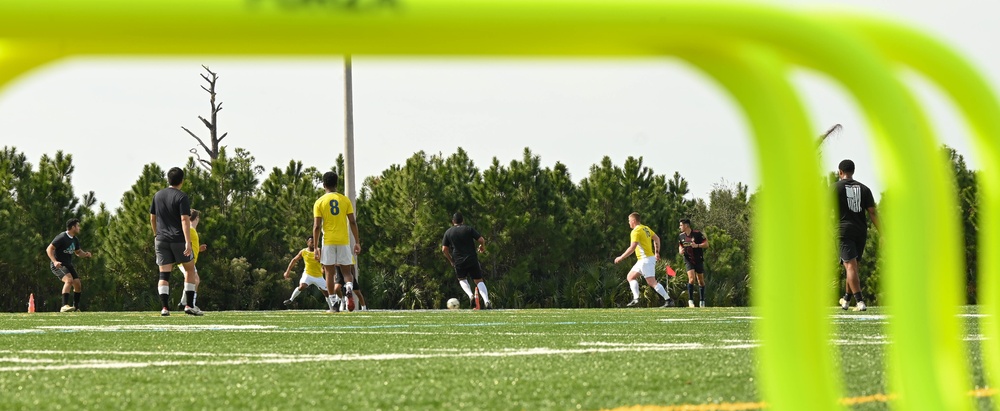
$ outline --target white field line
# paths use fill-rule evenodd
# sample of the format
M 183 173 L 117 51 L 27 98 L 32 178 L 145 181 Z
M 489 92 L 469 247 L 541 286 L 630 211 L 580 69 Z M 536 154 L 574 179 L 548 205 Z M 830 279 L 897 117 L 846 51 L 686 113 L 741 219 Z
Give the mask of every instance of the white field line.
M 279 326 L 251 325 L 215 325 L 209 324 L 205 325 L 193 324 L 180 325 L 162 324 L 136 324 L 132 325 L 89 326 L 38 326 L 37 329 L 47 330 L 70 331 L 134 331 L 161 330 L 184 331 L 205 331 L 256 330 L 277 329 Z
M 611 344 L 603 347 L 573 348 L 568 349 L 536 348 L 514 350 L 455 353 L 419 354 L 412 353 L 356 354 L 333 355 L 327 354 L 303 355 L 293 355 L 262 353 L 256 354 L 179 353 L 100 351 L 60 351 L 50 350 L 0 351 L 4 353 L 62 355 L 81 355 L 162 356 L 170 354 L 177 356 L 210 357 L 236 357 L 238 358 L 215 361 L 197 360 L 191 361 L 128 361 L 114 360 L 110 361 L 90 360 L 83 362 L 67 362 L 63 364 L 47 364 L 0 367 L 0 372 L 87 369 L 139 368 L 148 367 L 201 366 L 277 364 L 348 361 L 376 361 L 445 358 L 468 358 L 569 355 L 604 353 L 666 351 L 709 349 L 736 349 L 751 348 L 751 346 L 726 346 L 718 347 L 699 344 L 646 344 L 618 346 Z M 0 364 L 7 358 L 0 356 Z

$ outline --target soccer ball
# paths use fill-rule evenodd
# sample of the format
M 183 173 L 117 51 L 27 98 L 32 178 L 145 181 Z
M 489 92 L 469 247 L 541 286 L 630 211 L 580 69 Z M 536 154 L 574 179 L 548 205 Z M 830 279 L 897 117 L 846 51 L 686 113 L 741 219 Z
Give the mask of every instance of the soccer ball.
M 446 304 L 448 309 L 453 309 L 451 310 L 458 309 L 460 305 L 460 304 L 459 300 L 455 298 L 452 298 L 448 300 Z

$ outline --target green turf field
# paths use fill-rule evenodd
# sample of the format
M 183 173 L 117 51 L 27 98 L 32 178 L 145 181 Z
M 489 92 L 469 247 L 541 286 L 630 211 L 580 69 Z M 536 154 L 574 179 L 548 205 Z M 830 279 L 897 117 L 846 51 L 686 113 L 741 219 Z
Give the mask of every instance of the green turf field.
M 372 410 L 451 409 L 599 409 L 638 405 L 703 405 L 723 403 L 755 403 L 761 400 L 755 385 L 751 310 L 746 308 L 650 309 L 372 311 L 330 315 L 319 311 L 209 312 L 204 317 L 160 316 L 158 312 L 0 314 L 0 409 L 272 409 L 279 410 L 332 409 Z M 829 313 L 838 333 L 835 339 L 841 354 L 846 399 L 886 393 L 883 364 L 885 315 L 878 306 L 862 314 L 831 308 Z M 966 310 L 967 338 L 976 387 L 984 387 L 975 308 Z M 852 409 L 889 409 L 890 404 L 878 399 L 864 401 Z M 981 410 L 989 409 L 989 396 L 976 400 Z

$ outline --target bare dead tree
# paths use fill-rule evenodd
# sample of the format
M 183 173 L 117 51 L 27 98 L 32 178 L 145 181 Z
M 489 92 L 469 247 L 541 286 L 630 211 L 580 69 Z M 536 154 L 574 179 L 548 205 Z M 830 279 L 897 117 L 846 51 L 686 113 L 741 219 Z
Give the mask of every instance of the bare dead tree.
M 216 102 L 216 84 L 219 77 L 217 73 L 211 71 L 209 67 L 201 65 L 209 75 L 201 74 L 201 77 L 208 83 L 208 87 L 203 85 L 200 87 L 210 95 L 210 113 L 211 120 L 207 120 L 201 116 L 197 116 L 209 131 L 209 135 L 210 147 L 197 135 L 182 125 L 181 128 L 197 141 L 205 151 L 211 160 L 217 159 L 219 155 L 220 143 L 228 134 L 228 132 L 218 136 L 218 130 L 217 115 L 222 109 L 222 102 Z M 199 161 L 206 169 L 210 169 L 212 161 L 200 158 L 197 153 L 197 148 L 194 148 L 190 151 L 197 156 Z

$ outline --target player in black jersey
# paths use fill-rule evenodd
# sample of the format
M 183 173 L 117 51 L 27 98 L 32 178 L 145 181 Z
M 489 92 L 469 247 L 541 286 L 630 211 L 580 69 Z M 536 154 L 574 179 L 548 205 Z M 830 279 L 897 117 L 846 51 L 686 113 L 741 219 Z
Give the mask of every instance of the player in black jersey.
M 82 290 L 82 284 L 72 261 L 74 255 L 87 258 L 91 258 L 92 254 L 81 249 L 80 241 L 78 236 L 81 230 L 80 220 L 74 218 L 69 220 L 66 225 L 66 230 L 55 237 L 46 249 L 46 253 L 50 260 L 50 269 L 64 284 L 62 292 L 63 305 L 60 312 L 70 312 L 79 310 Z M 70 290 L 74 290 L 73 305 L 70 305 Z
M 839 180 L 835 185 L 839 214 L 839 249 L 840 259 L 846 271 L 846 293 L 839 301 L 842 309 L 847 310 L 852 296 L 856 299 L 855 311 L 866 311 L 866 306 L 860 284 L 859 263 L 862 257 L 867 239 L 867 224 L 866 213 L 876 228 L 881 231 L 874 199 L 871 190 L 863 184 L 853 179 L 855 165 L 852 160 L 846 159 L 839 164 L 838 176 Z
M 481 253 L 485 252 L 485 239 L 473 228 L 464 224 L 464 219 L 461 213 L 455 213 L 452 218 L 453 226 L 445 232 L 442 242 L 442 251 L 445 257 L 454 268 L 459 283 L 470 299 L 470 306 L 475 308 L 474 295 L 467 278 L 471 277 L 475 282 L 480 295 L 484 299 L 486 309 L 492 308 L 486 285 L 483 281 L 483 274 L 481 266 L 478 260 L 477 251 Z
M 687 271 L 689 281 L 687 288 L 689 298 L 688 306 L 694 308 L 693 288 L 695 280 L 698 282 L 699 288 L 700 307 L 705 307 L 704 252 L 709 246 L 707 238 L 701 231 L 693 230 L 689 219 L 680 219 L 679 224 L 680 232 L 678 236 L 678 251 L 683 255 Z

